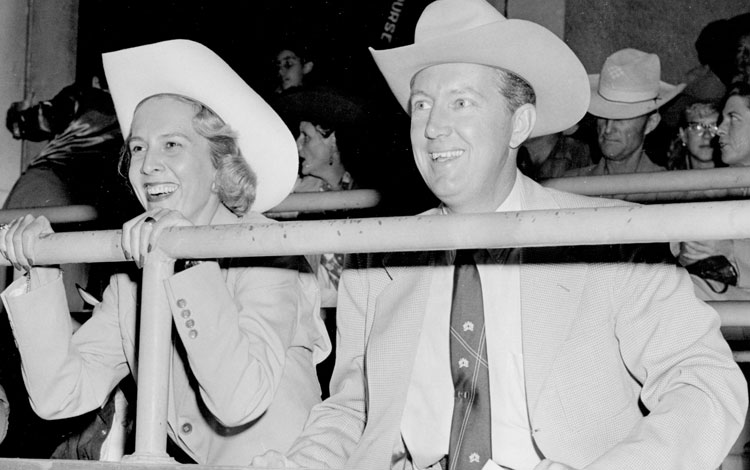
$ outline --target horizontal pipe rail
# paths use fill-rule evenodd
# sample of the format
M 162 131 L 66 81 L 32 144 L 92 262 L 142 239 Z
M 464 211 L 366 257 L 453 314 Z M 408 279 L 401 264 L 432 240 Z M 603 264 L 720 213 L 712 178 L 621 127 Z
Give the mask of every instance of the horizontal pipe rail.
M 700 191 L 714 189 L 750 188 L 750 168 L 729 167 L 723 168 L 656 172 L 599 176 L 584 176 L 557 178 L 542 182 L 543 186 L 578 194 L 595 196 L 604 195 L 643 193 L 658 193 Z
M 662 205 L 632 206 L 477 214 L 431 215 L 377 218 L 284 222 L 278 223 L 173 228 L 164 232 L 159 242 L 160 247 L 167 256 L 175 259 L 267 256 L 305 254 L 410 251 L 487 247 L 515 247 L 583 245 L 750 238 L 750 201 L 726 201 Z M 125 261 L 120 244 L 120 230 L 56 233 L 37 242 L 35 260 L 40 264 L 53 264 Z
M 86 222 L 94 220 L 98 217 L 98 213 L 94 207 L 86 205 L 71 205 L 67 206 L 54 206 L 14 209 L 8 209 L 0 210 L 0 223 L 8 223 L 17 218 L 30 214 L 36 217 L 45 216 L 52 224 L 61 223 L 71 223 Z
M 268 213 L 295 212 L 318 212 L 330 210 L 348 210 L 375 207 L 380 201 L 381 197 L 377 191 L 369 189 L 362 189 L 358 190 L 293 193 L 289 195 L 278 205 L 271 209 Z

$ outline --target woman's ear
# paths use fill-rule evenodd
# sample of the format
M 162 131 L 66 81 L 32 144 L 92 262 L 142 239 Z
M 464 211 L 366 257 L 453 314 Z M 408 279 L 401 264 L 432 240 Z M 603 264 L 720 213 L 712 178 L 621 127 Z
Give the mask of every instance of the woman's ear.
M 534 105 L 530 103 L 526 103 L 519 107 L 513 114 L 511 118 L 512 132 L 509 145 L 512 148 L 516 149 L 526 140 L 535 126 L 536 118 L 536 109 Z

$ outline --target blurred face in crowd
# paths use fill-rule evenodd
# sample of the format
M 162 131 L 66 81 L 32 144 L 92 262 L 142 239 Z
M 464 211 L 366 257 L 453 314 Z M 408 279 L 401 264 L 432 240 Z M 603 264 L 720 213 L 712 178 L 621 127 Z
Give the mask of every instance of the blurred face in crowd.
M 333 154 L 336 150 L 335 134 L 331 133 L 326 138 L 320 128 L 307 121 L 301 121 L 299 128 L 300 132 L 296 142 L 300 159 L 300 173 L 303 175 L 321 176 L 333 160 Z
M 681 140 L 686 147 L 691 157 L 702 162 L 712 162 L 714 149 L 711 141 L 717 132 L 717 124 L 719 116 L 718 111 L 702 112 L 696 109 L 696 112 L 687 112 L 687 125 L 679 130 Z
M 750 166 L 750 110 L 746 97 L 734 95 L 729 97 L 722 111 L 722 121 L 718 131 L 719 137 L 719 143 L 722 161 L 731 166 Z
M 209 141 L 197 133 L 193 125 L 196 110 L 193 105 L 170 97 L 154 97 L 145 101 L 136 108 L 131 127 L 131 134 L 127 144 L 131 155 L 128 175 L 135 194 L 145 209 L 169 209 L 178 211 L 195 224 L 208 224 L 220 203 L 218 195 L 212 188 L 216 171 L 211 160 Z
M 750 83 L 750 34 L 741 37 L 737 43 L 737 49 L 735 55 L 735 66 L 737 75 L 734 79 Z
M 302 85 L 305 73 L 307 73 L 306 67 L 312 63 L 303 63 L 303 60 L 291 50 L 281 50 L 276 57 L 276 62 L 278 77 L 280 81 L 280 88 L 284 90 Z
M 515 150 L 528 135 L 533 127 L 535 116 L 534 105 L 526 104 L 511 114 L 508 108 L 508 101 L 501 93 L 501 83 L 496 69 L 482 65 L 449 63 L 431 66 L 417 73 L 412 80 L 410 104 L 411 124 L 411 140 L 416 164 L 428 187 L 452 212 L 490 212 L 496 210 L 512 188 L 516 173 Z M 525 119 L 531 119 L 529 128 L 515 127 L 517 115 L 523 107 Z
M 656 126 L 651 124 L 651 115 L 644 115 L 629 119 L 613 119 L 597 118 L 597 124 L 598 142 L 603 156 L 609 160 L 622 161 L 641 151 L 646 135 Z

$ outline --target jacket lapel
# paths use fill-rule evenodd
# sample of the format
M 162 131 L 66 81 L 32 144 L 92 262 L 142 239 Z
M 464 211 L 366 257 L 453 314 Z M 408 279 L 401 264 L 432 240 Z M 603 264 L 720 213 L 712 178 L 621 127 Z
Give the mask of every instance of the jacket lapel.
M 350 462 L 368 462 L 372 465 L 357 465 L 366 468 L 390 468 L 390 460 L 399 441 L 400 424 L 413 365 L 419 340 L 432 278 L 431 267 L 437 259 L 433 252 L 392 256 L 383 263 L 388 274 L 394 280 L 379 294 L 366 355 L 366 371 L 369 395 L 368 423 L 357 450 Z M 409 260 L 401 266 L 392 266 L 395 257 Z M 373 461 L 379 456 L 389 461 Z
M 547 248 L 525 248 L 520 251 L 520 269 L 523 355 L 528 409 L 532 415 L 541 392 L 560 349 L 567 338 L 578 308 L 584 285 L 586 266 L 581 264 L 571 265 L 560 262 L 565 259 L 566 249 L 561 247 L 549 247 Z M 519 180 L 522 185 L 521 201 L 523 210 L 541 210 L 560 208 L 558 204 L 547 190 L 522 176 Z

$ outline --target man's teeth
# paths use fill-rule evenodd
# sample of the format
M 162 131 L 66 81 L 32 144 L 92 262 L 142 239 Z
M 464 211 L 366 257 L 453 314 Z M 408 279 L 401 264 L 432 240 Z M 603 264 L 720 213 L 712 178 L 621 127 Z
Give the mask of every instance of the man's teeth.
M 455 158 L 460 156 L 464 152 L 461 150 L 452 150 L 454 151 L 438 152 L 431 152 L 429 155 L 433 161 L 438 160 L 443 160 Z
M 169 194 L 173 192 L 177 189 L 177 184 L 160 184 L 158 185 L 151 185 L 146 188 L 147 192 L 150 196 L 154 196 L 158 195 Z

